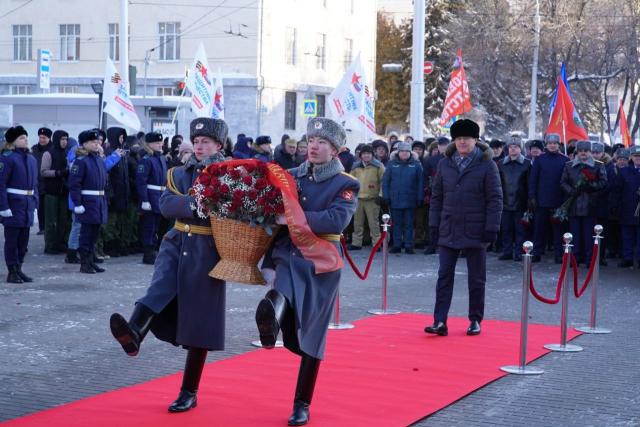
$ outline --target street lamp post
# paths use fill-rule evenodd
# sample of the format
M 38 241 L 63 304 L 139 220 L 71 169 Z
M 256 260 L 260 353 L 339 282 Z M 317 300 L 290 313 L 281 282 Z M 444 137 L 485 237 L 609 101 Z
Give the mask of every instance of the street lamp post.
M 100 82 L 92 83 L 91 86 L 95 94 L 98 94 L 99 108 L 98 107 L 99 119 L 99 124 L 98 128 L 105 130 L 106 126 L 106 117 L 103 111 L 103 85 L 104 81 L 102 79 Z

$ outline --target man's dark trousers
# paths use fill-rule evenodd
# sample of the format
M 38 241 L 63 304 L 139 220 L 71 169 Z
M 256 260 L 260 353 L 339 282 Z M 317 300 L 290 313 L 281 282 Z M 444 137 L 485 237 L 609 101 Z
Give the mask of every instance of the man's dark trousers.
M 534 241 L 533 256 L 539 256 L 543 252 L 547 242 L 548 227 L 551 226 L 552 230 L 554 250 L 555 250 L 555 258 L 561 258 L 563 254 L 562 239 L 563 229 L 563 225 L 551 222 L 551 217 L 555 209 L 551 208 L 538 208 L 535 210 L 534 221 Z
M 465 250 L 468 273 L 469 303 L 469 310 L 468 317 L 470 321 L 482 321 L 484 313 L 484 305 L 486 274 L 486 248 L 469 248 Z M 460 249 L 454 249 L 440 245 L 439 250 L 439 265 L 438 278 L 436 290 L 436 303 L 434 313 L 434 322 L 446 322 L 452 299 L 456 264 L 460 253 Z

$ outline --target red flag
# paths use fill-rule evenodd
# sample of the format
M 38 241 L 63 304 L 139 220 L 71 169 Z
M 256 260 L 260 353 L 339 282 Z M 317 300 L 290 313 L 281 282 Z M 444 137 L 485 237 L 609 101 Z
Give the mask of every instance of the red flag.
M 619 109 L 620 117 L 620 134 L 625 148 L 629 148 L 632 144 L 631 138 L 628 127 L 627 119 L 624 110 L 623 106 L 623 102 L 621 100 Z
M 573 139 L 580 140 L 588 140 L 588 135 L 583 125 L 575 108 L 572 100 L 562 79 L 558 77 L 558 91 L 557 100 L 551 115 L 548 127 L 545 133 L 554 133 L 559 134 L 565 143 Z
M 454 117 L 462 114 L 471 110 L 472 106 L 470 100 L 470 93 L 463 64 L 461 49 L 457 49 L 457 53 L 456 60 L 453 66 L 453 70 L 451 74 L 449 86 L 440 120 L 440 126 L 444 126 Z

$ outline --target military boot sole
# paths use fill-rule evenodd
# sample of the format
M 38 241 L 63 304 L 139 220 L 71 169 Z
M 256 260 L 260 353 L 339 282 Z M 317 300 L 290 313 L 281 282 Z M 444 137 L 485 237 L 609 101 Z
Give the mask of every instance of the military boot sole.
M 112 334 L 114 337 L 122 347 L 126 354 L 133 357 L 137 355 L 139 351 L 139 340 L 135 331 L 130 326 L 124 317 L 117 313 L 111 314 L 110 323 L 110 327 Z
M 280 328 L 276 316 L 275 309 L 272 302 L 267 298 L 261 300 L 256 310 L 256 323 L 259 331 L 261 344 L 263 348 L 270 349 L 274 348 L 276 343 L 278 333 Z

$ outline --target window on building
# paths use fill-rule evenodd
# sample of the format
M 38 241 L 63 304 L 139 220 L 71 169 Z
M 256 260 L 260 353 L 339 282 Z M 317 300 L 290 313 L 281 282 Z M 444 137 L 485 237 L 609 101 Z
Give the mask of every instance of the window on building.
M 57 89 L 57 93 L 68 94 L 74 94 L 79 93 L 79 87 L 77 86 L 64 85 L 62 86 L 58 86 Z
M 114 61 L 119 61 L 120 52 L 119 49 L 119 23 L 109 23 L 108 26 L 109 50 L 109 58 Z
M 32 50 L 32 25 L 13 25 L 13 61 L 33 61 Z
M 80 59 L 80 24 L 62 24 L 60 27 L 60 61 L 76 61 Z
M 11 95 L 26 95 L 31 94 L 31 86 L 29 85 L 11 85 L 10 87 L 10 91 Z
M 617 115 L 619 107 L 619 100 L 617 95 L 607 95 L 607 103 L 610 115 Z
M 345 45 L 344 62 L 344 66 L 345 70 L 349 67 L 353 59 L 353 40 L 351 39 L 345 39 Z
M 296 115 L 297 93 L 295 92 L 285 92 L 285 121 L 284 125 L 285 129 L 290 129 L 295 130 L 296 126 Z
M 157 87 L 156 90 L 156 96 L 179 96 L 179 94 L 175 87 Z
M 317 116 L 320 117 L 325 117 L 325 95 L 319 94 L 317 96 L 316 94 L 317 106 Z
M 288 27 L 285 31 L 285 60 L 287 65 L 291 65 L 295 66 L 297 61 L 296 50 L 296 39 L 297 33 L 295 28 Z
M 160 38 L 159 43 L 159 59 L 164 61 L 179 60 L 180 58 L 180 22 L 161 22 L 159 25 L 159 34 Z
M 317 36 L 316 62 L 316 68 L 324 70 L 326 69 L 326 34 L 318 33 Z

